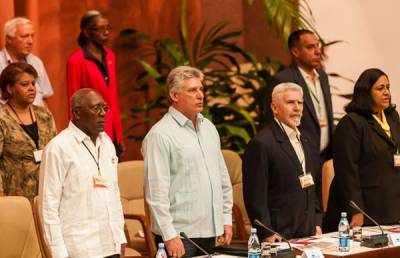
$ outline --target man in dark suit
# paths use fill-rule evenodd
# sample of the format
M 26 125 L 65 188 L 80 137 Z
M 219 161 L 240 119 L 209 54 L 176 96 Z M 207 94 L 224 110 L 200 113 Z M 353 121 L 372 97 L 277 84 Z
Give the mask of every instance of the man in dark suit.
M 304 98 L 304 110 L 303 115 L 299 129 L 302 134 L 308 137 L 313 147 L 314 156 L 319 154 L 321 159 L 321 163 L 331 158 L 331 141 L 333 133 L 333 122 L 332 103 L 331 96 L 327 74 L 321 69 L 321 50 L 318 39 L 314 33 L 308 30 L 296 30 L 290 36 L 288 42 L 288 46 L 293 59 L 293 64 L 274 76 L 270 83 L 269 91 L 267 95 L 267 108 L 270 108 L 271 98 L 271 93 L 274 86 L 283 82 L 293 82 L 299 85 L 303 88 Z M 267 112 L 267 123 L 271 123 L 273 119 L 271 111 Z
M 298 238 L 321 233 L 321 206 L 316 193 L 316 183 L 314 179 L 319 168 L 312 159 L 310 142 L 298 131 L 297 127 L 300 123 L 303 109 L 303 94 L 301 86 L 293 83 L 283 83 L 276 86 L 272 93 L 272 101 L 271 106 L 274 116 L 273 122 L 256 135 L 249 143 L 246 149 L 243 160 L 243 190 L 245 205 L 251 221 L 257 219 L 286 238 Z M 256 228 L 261 241 L 274 242 L 281 238 L 261 228 Z

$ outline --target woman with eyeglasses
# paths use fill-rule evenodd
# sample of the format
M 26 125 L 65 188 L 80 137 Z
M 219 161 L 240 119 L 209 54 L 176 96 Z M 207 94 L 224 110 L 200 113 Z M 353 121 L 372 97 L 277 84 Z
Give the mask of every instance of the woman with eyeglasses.
M 74 53 L 68 58 L 67 68 L 68 100 L 70 100 L 73 93 L 82 88 L 92 88 L 99 92 L 107 103 L 109 110 L 106 115 L 106 122 L 105 131 L 112 140 L 116 148 L 117 155 L 120 156 L 124 150 L 122 121 L 121 122 L 116 81 L 115 55 L 111 50 L 106 47 L 111 29 L 109 22 L 99 11 L 93 10 L 89 11 L 81 18 L 80 25 L 81 31 L 77 41 L 81 48 Z
M 360 76 L 355 84 L 352 100 L 345 108 L 346 114 L 339 122 L 336 128 L 333 139 L 333 158 L 335 174 L 330 190 L 327 216 L 325 222 L 325 231 L 336 231 L 340 218 L 340 213 L 346 211 L 350 216 L 350 227 L 370 226 L 375 224 L 358 211 L 349 206 L 351 200 L 380 224 L 397 224 L 400 218 L 400 122 L 399 115 L 391 101 L 390 81 L 387 75 L 379 69 L 373 68 L 364 71 Z
M 11 195 L 24 196 L 31 200 L 38 194 L 39 170 L 42 150 L 47 144 L 56 134 L 56 129 L 53 117 L 47 108 L 36 106 L 32 104 L 36 95 L 36 89 L 35 85 L 38 75 L 35 69 L 30 65 L 26 63 L 12 63 L 3 70 L 0 76 L 0 86 L 2 98 L 8 102 L 4 106 L 0 108 L 0 195 Z

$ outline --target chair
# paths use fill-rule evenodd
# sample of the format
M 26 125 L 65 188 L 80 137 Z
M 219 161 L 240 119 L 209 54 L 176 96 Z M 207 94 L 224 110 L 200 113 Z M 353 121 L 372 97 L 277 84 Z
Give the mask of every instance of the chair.
M 33 201 L 33 215 L 35 223 L 36 230 L 39 242 L 40 249 L 42 254 L 43 258 L 52 258 L 51 252 L 49 248 L 46 240 L 43 226 L 40 214 L 40 212 L 38 200 L 38 196 L 35 196 L 35 197 Z
M 143 255 L 151 257 L 154 257 L 157 250 L 155 244 L 151 230 L 149 219 L 145 214 L 149 214 L 145 210 L 144 187 L 144 162 L 141 160 L 130 161 L 122 162 L 118 164 L 118 180 L 122 205 L 126 222 L 126 232 L 128 244 L 127 247 L 135 249 Z M 139 235 L 143 233 L 143 237 Z
M 242 171 L 242 161 L 240 157 L 236 152 L 229 150 L 221 150 L 228 170 L 232 185 L 233 195 L 233 221 L 234 231 L 234 235 L 237 240 L 248 240 L 251 224 L 249 221 L 247 213 L 245 208 L 243 196 Z
M 0 198 L 0 257 L 36 258 L 42 257 L 38 239 L 35 228 L 35 223 L 33 217 L 31 205 L 27 198 L 20 196 L 5 196 Z
M 322 200 L 323 212 L 325 213 L 327 210 L 328 201 L 329 197 L 330 186 L 334 177 L 335 172 L 334 174 L 333 160 L 332 159 L 325 162 L 322 167 L 321 185 L 322 189 Z

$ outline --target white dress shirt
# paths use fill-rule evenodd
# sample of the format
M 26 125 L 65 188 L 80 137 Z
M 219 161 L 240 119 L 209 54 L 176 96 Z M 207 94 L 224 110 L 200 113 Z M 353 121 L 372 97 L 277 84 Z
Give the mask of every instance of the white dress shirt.
M 124 232 L 124 221 L 117 179 L 117 159 L 114 146 L 109 138 L 104 132 L 99 134 L 94 145 L 90 138 L 71 122 L 68 127 L 50 141 L 44 151 L 40 168 L 40 177 L 39 194 L 45 232 L 45 235 L 54 258 L 74 257 L 87 258 L 104 257 L 115 254 L 119 254 L 121 244 L 126 243 Z M 93 187 L 93 177 L 99 174 L 107 179 L 108 188 Z M 99 162 L 100 174 L 96 163 Z M 89 153 L 88 148 L 93 155 Z
M 308 90 L 313 103 L 313 105 L 317 115 L 317 118 L 324 123 L 324 126 L 320 128 L 320 151 L 322 152 L 328 146 L 329 142 L 329 126 L 327 113 L 325 101 L 323 93 L 321 86 L 318 72 L 314 69 L 313 71 L 316 77 L 315 84 L 314 83 L 309 75 L 302 69 L 298 67 L 300 72 L 302 75 L 307 85 Z
M 167 114 L 152 128 L 143 141 L 142 152 L 145 163 L 145 193 L 152 217 L 152 229 L 154 233 L 161 236 L 165 242 L 179 235 L 179 232 L 184 232 L 191 238 L 204 238 L 213 237 L 223 234 L 224 225 L 232 225 L 232 188 L 229 175 L 220 149 L 220 141 L 218 133 L 214 125 L 199 113 L 197 117 L 197 128 L 193 128 L 193 122 L 171 106 Z
M 300 135 L 301 135 L 298 129 L 294 129 L 286 125 L 285 123 L 281 122 L 276 118 L 275 117 L 275 121 L 281 126 L 281 128 L 288 137 L 291 144 L 302 167 L 304 173 L 306 170 L 305 157 L 303 148 L 302 144 L 300 140 Z
M 30 53 L 26 58 L 26 62 L 34 67 L 38 74 L 38 78 L 36 82 L 36 95 L 35 99 L 33 103 L 38 106 L 44 106 L 44 101 L 43 99 L 53 95 L 53 90 L 46 71 L 43 63 L 40 58 Z M 5 47 L 0 52 L 0 73 L 7 66 L 13 62 Z M 5 101 L 0 98 L 0 103 L 5 105 Z

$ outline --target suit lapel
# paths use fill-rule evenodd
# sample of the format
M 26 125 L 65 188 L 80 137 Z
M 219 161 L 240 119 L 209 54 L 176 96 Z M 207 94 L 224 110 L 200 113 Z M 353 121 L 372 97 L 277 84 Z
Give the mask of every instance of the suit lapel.
M 290 141 L 287 135 L 286 134 L 277 123 L 274 119 L 273 125 L 273 129 L 275 136 L 275 137 L 283 150 L 288 156 L 289 158 L 294 164 L 299 171 L 302 171 L 302 167 L 300 162 Z
M 316 124 L 320 125 L 319 124 L 319 123 L 315 109 L 306 83 L 300 71 L 297 66 L 292 66 L 291 68 L 293 72 L 294 76 L 293 77 L 296 83 L 299 85 L 303 88 L 304 103 L 305 105 L 307 110 L 311 113 L 311 117 L 315 120 Z M 324 99 L 325 97 L 325 92 L 324 94 Z M 323 90 L 324 92 L 326 91 L 324 90 Z
M 378 123 L 373 117 L 371 114 L 367 119 L 368 122 L 372 128 L 377 134 L 383 138 L 390 144 L 397 148 L 397 144 L 390 138 L 388 136 L 382 128 Z M 390 116 L 387 116 L 387 120 L 391 129 L 392 133 L 394 130 L 394 125 L 392 121 L 391 120 Z M 393 133 L 392 134 L 393 136 Z

